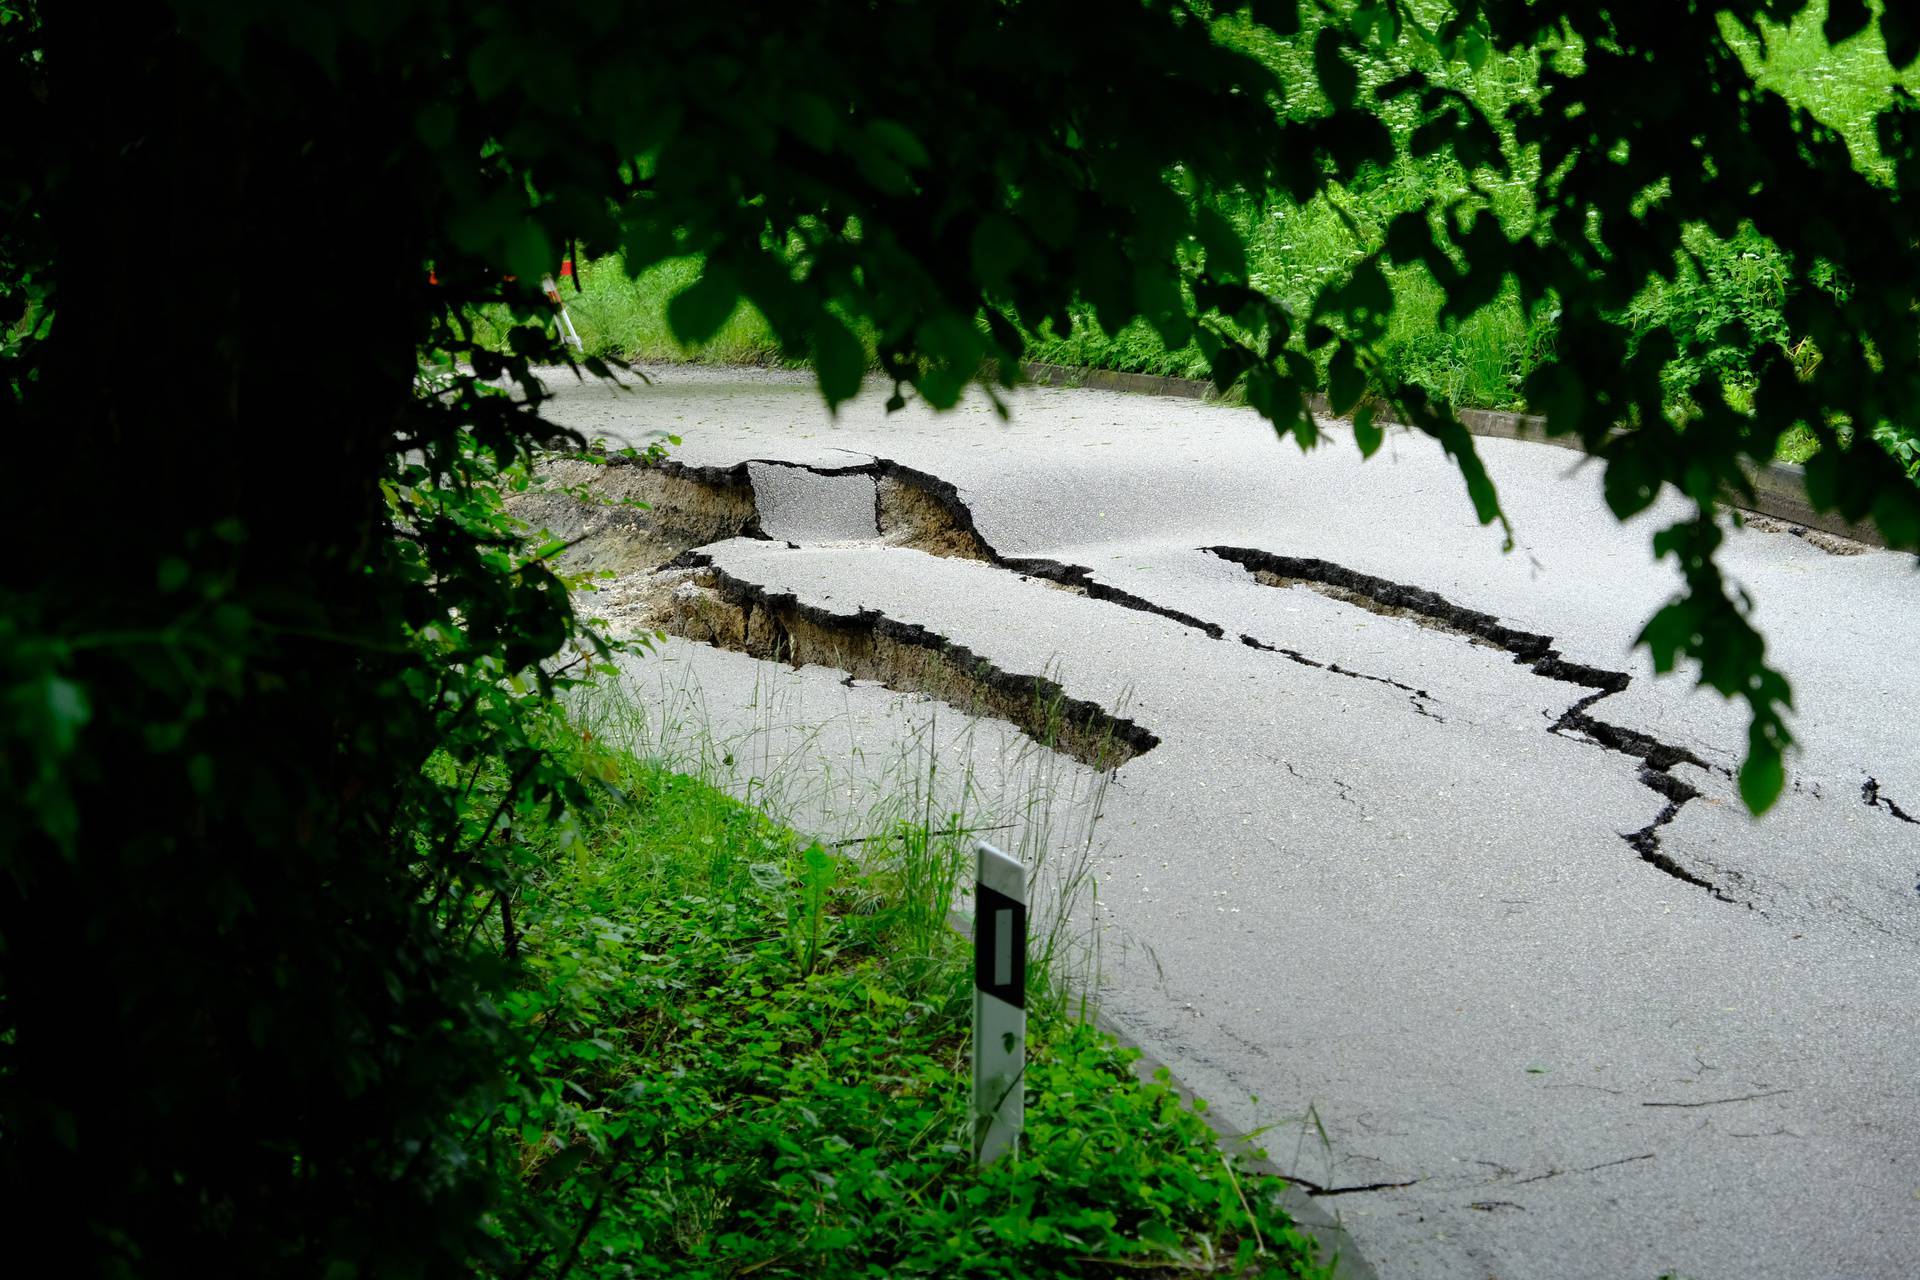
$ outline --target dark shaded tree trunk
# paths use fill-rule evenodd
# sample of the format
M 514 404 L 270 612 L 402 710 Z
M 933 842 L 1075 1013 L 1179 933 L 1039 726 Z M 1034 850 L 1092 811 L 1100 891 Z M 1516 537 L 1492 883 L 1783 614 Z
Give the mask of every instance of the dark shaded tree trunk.
M 209 1242 L 228 1239 L 253 1258 L 363 1252 L 350 1238 L 421 1230 L 421 1203 L 367 1197 L 368 1188 L 418 1162 L 405 1136 L 428 1137 L 460 1072 L 390 1029 L 430 1025 L 441 954 L 404 895 L 406 854 L 390 838 L 399 762 L 425 754 L 431 726 L 395 682 L 402 617 L 392 582 L 372 569 L 383 544 L 382 465 L 406 413 L 424 307 L 420 225 L 406 174 L 380 168 L 405 130 L 375 68 L 350 68 L 351 94 L 267 46 L 249 51 L 246 95 L 174 30 L 166 10 L 61 3 L 47 6 L 47 96 L 58 285 L 57 323 L 33 412 L 12 435 L 16 511 L 33 547 L 0 572 L 76 642 L 75 673 L 94 701 L 75 848 L 26 857 L 35 874 L 0 886 L 8 1014 L 18 1037 L 6 1050 L 6 1190 L 56 1207 L 34 1230 L 77 1250 L 85 1270 L 119 1256 L 138 1273 L 205 1272 Z M 383 980 L 395 970 L 427 979 L 406 989 Z

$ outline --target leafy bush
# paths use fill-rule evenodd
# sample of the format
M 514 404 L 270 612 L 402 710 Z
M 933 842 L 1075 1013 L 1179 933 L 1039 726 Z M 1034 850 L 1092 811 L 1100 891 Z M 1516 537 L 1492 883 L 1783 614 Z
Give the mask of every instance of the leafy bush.
M 1875 431 L 1875 438 L 1896 460 L 1916 482 L 1920 484 L 1920 427 L 1900 427 L 1886 424 Z
M 1707 373 L 1731 390 L 1747 391 L 1758 383 L 1766 360 L 1774 356 L 1791 357 L 1785 311 L 1791 293 L 1801 285 L 1791 262 L 1769 241 L 1748 226 L 1724 241 L 1697 229 L 1686 236 L 1687 250 L 1671 282 L 1656 281 L 1628 308 L 1627 319 L 1640 337 L 1659 332 L 1671 337 L 1675 353 L 1662 374 L 1665 387 L 1677 403 Z

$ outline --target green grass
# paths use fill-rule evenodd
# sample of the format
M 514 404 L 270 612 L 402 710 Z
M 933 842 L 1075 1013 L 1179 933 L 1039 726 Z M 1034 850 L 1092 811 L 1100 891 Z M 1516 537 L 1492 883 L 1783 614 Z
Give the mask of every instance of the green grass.
M 906 803 L 858 861 L 835 855 L 700 780 L 567 729 L 571 765 L 606 794 L 596 812 L 510 832 L 535 872 L 514 913 L 522 979 L 501 1010 L 532 1046 L 484 1125 L 509 1198 L 494 1227 L 503 1272 L 605 1276 L 1081 1276 L 1144 1268 L 1151 1274 L 1321 1275 L 1275 1199 L 1280 1186 L 1224 1162 L 1204 1121 L 1164 1083 L 1140 1084 L 1128 1069 L 1131 1055 L 1048 999 L 1032 1002 L 1027 1129 L 1020 1157 L 979 1173 L 970 1162 L 966 1033 L 971 1007 L 970 948 L 943 918 L 963 864 L 959 818 L 913 821 Z M 485 928 L 504 950 L 510 942 L 492 916 Z
M 709 342 L 696 347 L 683 346 L 673 336 L 665 318 L 667 301 L 697 279 L 701 265 L 697 258 L 671 259 L 642 270 L 637 277 L 630 277 L 619 254 L 582 264 L 578 281 L 560 281 L 565 306 L 582 341 L 584 355 L 638 362 L 701 362 L 763 365 L 784 363 L 780 347 L 763 318 L 745 301 Z M 478 307 L 470 314 L 478 340 L 504 347 L 504 336 L 513 321 L 505 305 Z

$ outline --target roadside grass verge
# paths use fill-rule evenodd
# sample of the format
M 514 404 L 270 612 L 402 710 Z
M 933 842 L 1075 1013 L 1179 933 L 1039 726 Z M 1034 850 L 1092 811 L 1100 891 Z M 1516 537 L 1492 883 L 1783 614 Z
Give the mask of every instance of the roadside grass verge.
M 500 1008 L 527 1045 L 512 1085 L 488 1114 L 474 1117 L 507 1192 L 495 1229 L 502 1274 L 620 1276 L 864 1276 L 1324 1275 L 1278 1205 L 1279 1184 L 1227 1164 L 1203 1120 L 1163 1084 L 1140 1084 L 1127 1069 L 1132 1054 L 1069 1014 L 1060 999 L 1032 1001 L 1027 1129 L 1019 1159 L 973 1169 L 968 1122 L 969 946 L 946 924 L 970 838 L 964 817 L 898 804 L 857 858 L 835 854 L 702 780 L 608 743 L 577 719 L 553 730 L 570 766 L 605 794 L 597 809 L 560 820 L 533 814 L 505 833 L 529 871 L 511 916 L 486 914 L 480 935 L 519 960 L 521 977 Z

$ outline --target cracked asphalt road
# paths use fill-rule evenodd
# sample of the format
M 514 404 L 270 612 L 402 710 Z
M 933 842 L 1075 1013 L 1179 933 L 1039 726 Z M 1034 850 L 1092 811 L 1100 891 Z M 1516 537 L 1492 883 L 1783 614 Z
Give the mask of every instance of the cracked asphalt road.
M 1733 531 L 1725 568 L 1759 600 L 1758 622 L 1795 687 L 1800 741 L 1790 794 L 1759 824 L 1745 817 L 1728 775 L 1744 747 L 1744 716 L 1678 678 L 1655 679 L 1633 635 L 1678 583 L 1647 543 L 1675 502 L 1619 527 L 1600 501 L 1598 468 L 1537 444 L 1479 441 L 1516 528 L 1517 550 L 1474 523 L 1458 477 L 1430 443 L 1401 434 L 1364 465 L 1345 438 L 1304 457 L 1241 409 L 1083 391 L 1023 391 L 1004 424 L 980 401 L 939 417 L 915 410 L 887 417 L 871 393 L 830 419 L 805 378 L 775 373 L 668 368 L 631 391 L 549 377 L 552 419 L 617 444 L 677 433 L 687 467 L 749 467 L 764 538 L 730 538 L 701 549 L 712 568 L 759 594 L 851 620 L 880 615 L 1128 717 L 1160 741 L 1119 768 L 1098 823 L 1103 1008 L 1242 1130 L 1263 1128 L 1274 1160 L 1320 1189 L 1383 1277 L 1904 1277 L 1920 1274 L 1920 823 L 1912 632 L 1920 595 L 1912 559 L 1874 551 L 1837 557 L 1785 532 Z M 762 762 L 774 748 L 845 781 L 924 726 L 928 706 L 871 684 L 674 640 L 634 675 L 638 691 L 701 684 L 707 713 L 760 733 Z M 881 536 L 876 458 L 941 485 L 993 559 L 937 558 Z M 1017 733 L 990 723 L 968 747 L 988 768 Z M 777 731 L 766 711 L 776 686 L 791 698 Z

